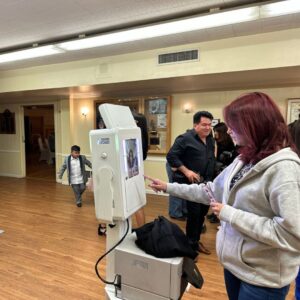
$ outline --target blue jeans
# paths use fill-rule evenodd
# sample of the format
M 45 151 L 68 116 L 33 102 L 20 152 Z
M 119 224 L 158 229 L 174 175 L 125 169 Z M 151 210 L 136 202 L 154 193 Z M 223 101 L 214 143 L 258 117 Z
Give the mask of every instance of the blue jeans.
M 300 268 L 296 279 L 295 294 L 295 296 L 296 300 L 300 300 Z
M 170 195 L 169 198 L 169 216 L 177 218 L 180 218 L 186 215 L 187 213 L 186 202 L 187 201 L 180 198 L 175 197 Z M 166 168 L 169 181 L 171 184 L 173 181 L 172 170 L 169 164 L 167 162 L 166 164 Z
M 284 300 L 288 293 L 289 289 L 289 285 L 281 288 L 271 288 L 256 286 L 245 282 L 239 279 L 230 272 L 224 268 L 224 275 L 226 288 L 229 300 Z

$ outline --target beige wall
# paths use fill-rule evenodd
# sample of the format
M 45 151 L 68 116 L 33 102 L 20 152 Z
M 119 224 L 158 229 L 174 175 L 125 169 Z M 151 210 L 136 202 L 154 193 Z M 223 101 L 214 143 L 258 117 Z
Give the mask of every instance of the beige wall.
M 90 85 L 96 84 L 173 77 L 189 75 L 204 74 L 293 66 L 300 66 L 300 29 L 293 29 L 284 31 L 246 36 L 174 47 L 166 49 L 159 49 L 110 57 L 23 69 L 10 71 L 0 72 L 0 92 L 6 92 L 70 86 Z M 69 153 L 71 144 L 80 144 L 83 154 L 90 155 L 88 132 L 94 128 L 94 102 L 89 99 L 74 99 L 61 99 L 50 103 L 55 103 L 55 119 L 57 167 L 61 165 L 63 157 Z M 238 95 L 244 92 L 241 87 L 241 91 L 224 91 L 204 93 L 173 94 L 171 139 L 173 143 L 176 136 L 192 126 L 192 114 L 184 114 L 181 109 L 186 102 L 190 102 L 193 107 L 193 112 L 200 110 L 210 110 L 216 118 L 222 119 L 222 107 Z M 19 116 L 17 122 L 17 134 L 13 136 L 0 135 L 0 175 L 8 174 L 12 176 L 20 176 L 24 173 L 22 151 L 21 136 L 23 121 Z M 156 59 L 158 54 L 168 51 L 174 51 L 193 48 L 200 48 L 200 58 L 199 62 L 159 66 Z M 300 96 L 300 87 L 269 89 L 263 90 L 274 96 L 285 115 L 286 99 Z M 145 173 L 154 176 L 166 178 L 165 169 L 165 157 L 150 156 L 145 163 Z M 21 106 L 32 104 L 25 102 L 17 104 L 1 104 L 0 109 L 9 108 L 20 116 Z M 81 109 L 84 105 L 91 111 L 86 118 L 81 115 Z
M 174 94 L 173 96 L 171 126 L 171 143 L 173 143 L 176 137 L 187 129 L 192 127 L 194 113 L 200 110 L 206 110 L 211 112 L 215 118 L 221 119 L 223 122 L 222 108 L 240 95 L 246 92 L 255 91 L 255 90 L 242 90 L 228 91 L 223 91 L 202 93 Z M 289 87 L 287 88 L 281 88 L 259 89 L 259 90 L 268 94 L 274 99 L 280 108 L 285 118 L 287 113 L 287 98 L 300 98 L 300 87 Z M 151 176 L 166 179 L 167 177 L 165 169 L 165 161 L 156 161 L 152 162 L 150 156 L 150 160 L 145 163 L 145 173 Z M 187 114 L 183 112 L 183 104 L 188 103 L 192 105 L 193 109 L 192 113 Z M 165 157 L 161 157 L 162 160 Z
M 255 90 L 241 90 L 229 91 L 208 92 L 204 93 L 193 93 L 175 94 L 173 95 L 171 124 L 171 138 L 172 144 L 176 137 L 187 129 L 192 127 L 192 122 L 193 114 L 199 110 L 208 110 L 217 118 L 223 120 L 222 113 L 222 108 L 232 100 L 243 93 L 253 91 Z M 91 100 L 73 100 L 73 111 L 74 119 L 76 119 L 71 130 L 73 138 L 72 142 L 80 145 L 82 149 L 82 153 L 88 156 L 90 155 L 88 134 L 90 130 L 94 128 L 94 102 Z M 287 99 L 299 97 L 300 93 L 300 87 L 289 87 L 287 88 L 279 88 L 261 89 L 259 90 L 269 94 L 276 102 L 279 106 L 284 116 L 286 116 Z M 165 167 L 165 156 L 149 155 L 145 163 L 145 174 L 166 180 L 167 178 Z M 186 102 L 192 104 L 193 112 L 188 114 L 183 112 L 183 107 Z M 90 111 L 87 117 L 85 119 L 81 114 L 81 107 L 88 107 Z
M 36 67 L 17 70 L 0 72 L 0 93 L 4 92 L 63 87 L 133 81 L 181 76 L 239 71 L 295 66 L 300 66 L 300 28 L 288 30 L 226 39 L 172 47 L 165 49 L 158 49 L 102 58 Z M 198 48 L 200 52 L 200 61 L 191 63 L 172 64 L 161 66 L 157 65 L 157 55 L 162 53 L 193 48 Z
M 23 123 L 20 122 L 20 115 L 22 114 L 21 109 L 19 105 L 7 104 L 9 105 L 0 105 L 0 112 L 2 113 L 4 110 L 9 109 L 11 113 L 15 113 L 15 118 L 16 134 L 0 134 L 0 175 L 4 176 L 17 177 L 22 177 L 25 171 L 23 165 L 22 167 L 21 161 L 23 157 L 23 150 L 24 146 L 22 142 L 22 129 Z
M 85 99 L 69 99 L 63 99 L 55 103 L 55 117 L 56 145 L 57 149 L 56 156 L 57 160 L 56 167 L 59 168 L 65 155 L 69 154 L 71 145 L 76 144 L 81 145 L 81 153 L 90 157 L 89 140 L 89 131 L 94 128 L 94 100 Z M 250 90 L 240 90 L 232 91 L 224 91 L 200 93 L 186 93 L 173 95 L 171 125 L 171 138 L 172 144 L 176 137 L 187 129 L 192 127 L 192 118 L 194 113 L 199 110 L 208 110 L 217 118 L 223 120 L 222 113 L 222 108 L 232 100 L 241 94 Z M 16 113 L 17 131 L 17 135 L 0 135 L 0 175 L 5 175 L 18 177 L 22 177 L 21 158 L 21 137 L 22 125 L 18 116 L 20 116 L 21 104 L 16 104 L 12 105 L 0 105 L 0 112 L 7 108 Z M 284 116 L 286 116 L 287 98 L 296 98 L 300 96 L 300 86 L 298 87 L 259 89 L 272 96 L 279 106 Z M 165 170 L 165 156 L 161 156 L 149 155 L 145 163 L 145 174 L 166 180 L 167 176 Z M 183 112 L 183 107 L 186 102 L 191 103 L 193 111 L 188 114 Z M 82 107 L 87 107 L 89 112 L 86 118 L 80 114 Z

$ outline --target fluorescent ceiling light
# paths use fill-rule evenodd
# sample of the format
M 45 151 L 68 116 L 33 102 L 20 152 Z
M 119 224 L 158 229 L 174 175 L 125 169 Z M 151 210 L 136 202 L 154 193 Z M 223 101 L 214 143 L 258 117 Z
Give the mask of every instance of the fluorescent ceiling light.
M 260 14 L 261 18 L 273 17 L 283 15 L 291 14 L 295 13 L 300 12 L 300 1 L 298 0 L 287 0 L 285 1 L 277 2 L 264 5 L 263 4 L 260 8 Z
M 12 52 L 0 55 L 0 63 L 2 63 L 14 61 L 27 59 L 44 56 L 56 54 L 63 52 L 66 52 L 62 49 L 60 49 L 53 45 L 46 45 L 48 46 L 37 47 L 29 49 L 17 51 Z
M 286 15 L 300 12 L 300 0 L 287 0 L 283 1 L 260 5 L 252 7 L 243 8 L 211 14 L 194 17 L 152 25 L 111 33 L 64 42 L 56 44 L 12 52 L 0 55 L 0 63 L 33 58 L 61 53 L 67 51 L 77 50 L 104 46 L 124 43 L 181 33 L 204 29 L 212 28 L 252 21 L 265 19 L 282 15 Z
M 154 25 L 113 33 L 96 36 L 94 37 L 81 39 L 57 44 L 58 47 L 67 50 L 76 50 L 97 47 L 116 44 L 163 36 L 197 30 L 222 26 L 255 20 L 259 18 L 259 6 L 246 8 L 229 11 L 208 15 L 196 17 Z

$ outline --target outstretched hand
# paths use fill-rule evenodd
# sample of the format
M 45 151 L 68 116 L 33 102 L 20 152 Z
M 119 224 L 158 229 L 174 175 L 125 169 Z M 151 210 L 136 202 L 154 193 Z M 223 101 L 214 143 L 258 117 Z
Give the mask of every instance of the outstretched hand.
M 167 183 L 159 179 L 155 179 L 149 176 L 145 175 L 144 174 L 144 178 L 150 181 L 151 182 L 148 186 L 152 188 L 155 192 L 159 192 L 161 191 L 166 192 L 167 187 Z

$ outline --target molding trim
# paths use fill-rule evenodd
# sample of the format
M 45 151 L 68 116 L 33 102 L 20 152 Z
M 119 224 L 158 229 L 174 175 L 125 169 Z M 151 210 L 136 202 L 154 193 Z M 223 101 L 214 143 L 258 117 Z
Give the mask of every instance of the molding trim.
M 148 156 L 147 157 L 146 161 L 159 162 L 166 162 L 166 158 L 163 156 L 150 156 L 152 155 Z M 56 156 L 61 156 L 66 157 L 66 156 L 70 155 L 70 153 L 64 154 L 66 153 L 56 153 Z M 81 155 L 83 155 L 87 157 L 88 158 L 92 158 L 92 155 L 90 154 L 81 153 Z
M 0 173 L 0 176 L 7 177 L 22 178 L 26 178 L 23 176 L 18 174 L 6 173 Z
M 22 151 L 18 150 L 10 150 L 0 149 L 0 152 L 5 153 L 19 153 Z
M 152 155 L 148 156 L 147 157 L 146 161 L 159 162 L 166 162 L 166 158 L 163 156 L 150 156 Z
M 146 194 L 150 194 L 162 196 L 167 197 L 170 195 L 166 193 L 157 193 L 150 189 L 146 189 Z

